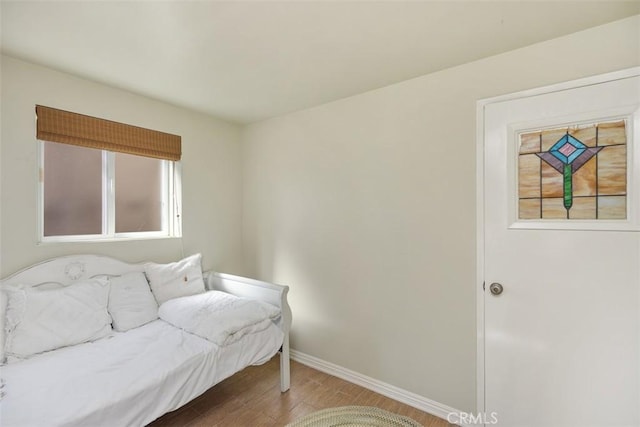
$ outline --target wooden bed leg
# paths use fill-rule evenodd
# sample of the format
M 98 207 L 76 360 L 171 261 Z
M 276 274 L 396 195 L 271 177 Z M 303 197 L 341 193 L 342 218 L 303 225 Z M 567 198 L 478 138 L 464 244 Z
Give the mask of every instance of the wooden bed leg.
M 290 386 L 290 365 L 289 342 L 289 337 L 287 333 L 284 339 L 280 354 L 280 374 L 281 392 L 283 393 L 289 390 Z

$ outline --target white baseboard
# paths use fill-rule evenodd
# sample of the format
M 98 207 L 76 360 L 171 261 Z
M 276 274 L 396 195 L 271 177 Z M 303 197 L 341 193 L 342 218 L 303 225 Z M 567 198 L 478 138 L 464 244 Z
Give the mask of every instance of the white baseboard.
M 291 349 L 290 354 L 292 360 L 308 366 L 320 371 L 345 380 L 425 412 L 446 420 L 449 413 L 461 413 L 462 411 L 456 409 L 424 397 L 392 385 L 383 382 L 359 373 L 323 360 L 295 350 Z

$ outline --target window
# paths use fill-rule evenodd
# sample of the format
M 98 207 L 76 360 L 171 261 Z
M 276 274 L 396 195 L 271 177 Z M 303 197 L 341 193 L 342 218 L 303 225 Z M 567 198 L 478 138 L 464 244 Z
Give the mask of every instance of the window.
M 95 118 L 43 107 L 37 106 L 41 167 L 40 192 L 40 240 L 44 242 L 51 241 L 78 241 L 112 239 L 167 237 L 180 235 L 179 195 L 179 163 L 167 158 L 177 156 L 164 154 L 140 155 L 141 151 L 155 150 L 159 147 L 149 143 L 149 136 L 156 132 Z M 104 125 L 105 121 L 108 127 L 118 127 L 118 144 L 113 151 L 114 146 L 98 141 L 109 137 L 103 126 L 92 134 L 78 125 Z M 123 127 L 129 134 L 140 130 L 153 133 L 142 135 L 145 147 L 141 150 L 126 145 L 128 134 L 122 132 Z M 65 123 L 65 138 L 75 138 L 72 143 L 60 142 L 60 120 Z M 57 126 L 55 132 L 48 132 Z

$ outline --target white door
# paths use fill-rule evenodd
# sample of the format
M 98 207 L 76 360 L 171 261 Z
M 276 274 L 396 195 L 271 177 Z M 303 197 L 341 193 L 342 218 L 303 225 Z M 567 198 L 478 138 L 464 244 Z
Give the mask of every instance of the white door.
M 636 221 L 640 204 L 637 195 L 640 184 L 640 150 L 632 151 L 634 134 L 640 133 L 638 106 L 640 102 L 640 79 L 637 68 L 615 80 L 501 101 L 489 102 L 484 107 L 484 274 L 486 290 L 482 295 L 484 306 L 484 409 L 488 426 L 496 419 L 499 426 L 640 426 L 640 232 L 628 230 L 638 226 L 630 221 L 578 220 L 536 221 L 518 221 L 518 163 L 519 144 L 518 129 L 534 129 L 542 124 L 561 123 L 621 115 L 627 117 L 627 154 L 631 157 L 628 187 L 630 207 L 626 218 Z M 503 292 L 496 296 L 488 289 L 493 282 L 503 285 Z

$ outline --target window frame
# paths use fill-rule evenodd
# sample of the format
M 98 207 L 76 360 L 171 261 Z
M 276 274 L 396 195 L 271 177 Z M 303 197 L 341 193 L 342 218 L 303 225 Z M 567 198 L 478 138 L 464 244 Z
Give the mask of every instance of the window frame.
M 115 151 L 99 149 L 102 153 L 102 234 L 50 236 L 44 236 L 44 149 L 45 143 L 57 144 L 57 142 L 38 140 L 38 196 L 37 205 L 38 209 L 37 240 L 39 244 L 69 242 L 97 242 L 177 238 L 182 237 L 181 216 L 181 162 L 163 159 L 158 159 L 162 164 L 162 207 L 161 218 L 162 230 L 156 231 L 115 233 Z

